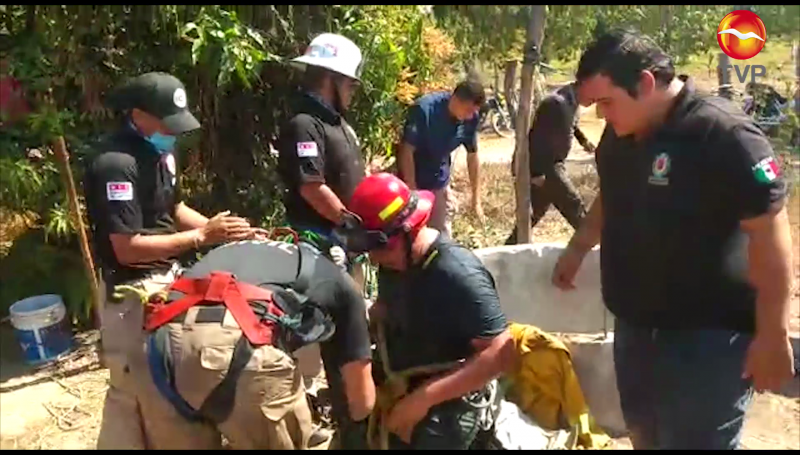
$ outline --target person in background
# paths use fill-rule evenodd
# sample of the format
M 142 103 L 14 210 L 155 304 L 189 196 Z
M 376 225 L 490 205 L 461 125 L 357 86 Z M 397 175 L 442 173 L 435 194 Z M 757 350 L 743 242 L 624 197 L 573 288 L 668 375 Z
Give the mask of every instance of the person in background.
M 583 53 L 577 70 L 578 98 L 584 107 L 596 103 L 608 124 L 595 153 L 601 188 L 589 212 L 557 262 L 553 272 L 554 285 L 566 290 L 574 288 L 573 280 L 586 253 L 600 242 L 602 291 L 605 304 L 616 317 L 614 360 L 623 414 L 635 449 L 734 449 L 739 445 L 745 414 L 755 390 L 777 390 L 794 375 L 792 349 L 788 335 L 789 292 L 791 283 L 791 240 L 786 208 L 786 187 L 769 141 L 737 105 L 723 98 L 698 94 L 691 78 L 676 75 L 672 59 L 649 39 L 637 33 L 620 31 L 600 35 Z
M 100 142 L 86 170 L 83 186 L 94 249 L 101 274 L 100 293 L 104 303 L 100 319 L 103 359 L 110 372 L 110 385 L 106 396 L 98 444 L 99 449 L 146 449 L 135 388 L 136 379 L 131 368 L 131 356 L 140 354 L 143 341 L 142 326 L 142 304 L 138 296 L 131 294 L 120 299 L 114 298 L 114 287 L 125 285 L 152 294 L 172 282 L 181 270 L 177 258 L 181 253 L 204 246 L 252 237 L 257 233 L 247 221 L 224 212 L 209 219 L 187 206 L 181 198 L 174 152 L 177 136 L 199 128 L 200 124 L 190 112 L 184 85 L 172 75 L 154 72 L 133 78 L 110 94 L 108 101 L 109 106 L 124 115 L 119 129 Z
M 399 177 L 412 189 L 428 190 L 434 193 L 435 199 L 430 226 L 448 235 L 452 235 L 450 215 L 450 185 L 452 152 L 461 145 L 465 146 L 467 153 L 467 163 L 471 189 L 471 206 L 474 213 L 482 220 L 483 216 L 480 194 L 480 163 L 478 153 L 478 113 L 486 98 L 483 85 L 473 79 L 459 83 L 453 92 L 434 92 L 419 98 L 408 113 L 401 143 L 397 152 L 397 167 Z
M 575 93 L 575 82 L 571 82 L 545 97 L 536 109 L 533 123 L 529 132 L 529 158 L 531 182 L 530 188 L 531 200 L 531 229 L 535 226 L 546 213 L 552 203 L 573 228 L 577 229 L 586 212 L 582 199 L 568 177 L 564 163 L 571 149 L 573 135 L 587 152 L 594 153 L 594 147 L 577 125 L 579 118 L 578 113 L 579 107 Z M 515 244 L 517 237 L 516 225 L 505 245 Z M 516 162 L 512 159 L 512 173 Z

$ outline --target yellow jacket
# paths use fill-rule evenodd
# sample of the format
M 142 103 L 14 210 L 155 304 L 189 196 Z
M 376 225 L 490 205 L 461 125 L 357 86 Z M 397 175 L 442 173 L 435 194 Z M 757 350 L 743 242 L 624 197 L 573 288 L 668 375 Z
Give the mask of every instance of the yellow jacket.
M 594 423 L 588 413 L 588 409 L 577 376 L 573 370 L 569 350 L 561 341 L 534 326 L 512 323 L 510 330 L 519 357 L 512 372 L 507 376 L 511 383 L 507 393 L 508 398 L 544 429 L 549 430 L 572 428 L 578 430 L 577 445 L 585 449 L 600 449 L 606 446 L 610 440 Z

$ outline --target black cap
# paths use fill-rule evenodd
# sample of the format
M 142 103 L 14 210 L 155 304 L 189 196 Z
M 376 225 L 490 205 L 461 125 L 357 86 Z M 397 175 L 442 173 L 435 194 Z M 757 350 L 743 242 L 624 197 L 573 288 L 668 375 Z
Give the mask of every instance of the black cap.
M 114 90 L 108 97 L 107 102 L 113 109 L 126 110 L 137 108 L 160 119 L 173 134 L 180 134 L 200 128 L 200 122 L 189 112 L 187 97 L 184 85 L 175 77 L 167 73 L 151 72 L 132 78 L 122 86 Z

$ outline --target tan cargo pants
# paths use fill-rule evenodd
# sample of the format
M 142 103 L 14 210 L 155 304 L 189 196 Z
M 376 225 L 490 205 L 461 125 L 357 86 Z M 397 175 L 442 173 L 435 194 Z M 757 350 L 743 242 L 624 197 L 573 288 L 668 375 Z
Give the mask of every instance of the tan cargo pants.
M 126 293 L 124 299 L 118 303 L 106 298 L 106 283 L 101 280 L 99 291 L 105 300 L 100 319 L 103 354 L 105 363 L 109 370 L 110 378 L 104 405 L 101 427 L 97 445 L 98 450 L 115 449 L 147 449 L 136 395 L 136 383 L 141 379 L 141 371 L 135 371 L 132 359 L 143 354 L 143 305 L 140 298 L 132 293 Z M 151 274 L 146 278 L 124 284 L 141 290 L 148 295 L 159 291 L 173 282 L 180 270 L 177 264 L 170 271 Z
M 433 191 L 435 198 L 430 217 L 428 222 L 428 226 L 446 234 L 452 238 L 452 220 L 455 210 L 455 206 L 452 199 L 452 193 L 450 189 L 450 183 L 446 187 Z
M 232 449 L 298 450 L 308 448 L 309 439 L 313 431 L 311 412 L 306 399 L 301 373 L 290 356 L 273 346 L 262 346 L 254 351 L 253 355 L 238 381 L 233 410 L 227 420 L 217 426 L 186 421 L 158 391 L 150 378 L 141 382 L 139 398 L 146 436 L 152 449 L 181 449 L 192 450 L 221 448 L 221 435 L 225 435 Z M 203 402 L 224 377 L 230 364 L 235 345 L 242 333 L 231 314 L 227 311 L 223 323 L 194 323 L 200 307 L 194 307 L 189 310 L 183 323 L 173 323 L 168 326 L 177 392 L 195 409 L 199 409 Z

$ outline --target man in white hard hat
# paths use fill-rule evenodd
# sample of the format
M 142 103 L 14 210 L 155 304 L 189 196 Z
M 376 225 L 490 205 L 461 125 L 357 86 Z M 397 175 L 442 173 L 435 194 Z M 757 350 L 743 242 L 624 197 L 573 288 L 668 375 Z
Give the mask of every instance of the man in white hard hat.
M 303 55 L 292 60 L 291 65 L 303 72 L 302 89 L 292 101 L 290 118 L 281 128 L 278 143 L 278 170 L 285 187 L 284 203 L 288 222 L 305 240 L 309 240 L 355 278 L 354 285 L 363 290 L 363 274 L 361 265 L 346 257 L 343 243 L 334 233 L 334 228 L 343 225 L 345 209 L 356 187 L 365 176 L 365 165 L 356 133 L 343 116 L 351 104 L 360 76 L 362 57 L 360 49 L 349 39 L 337 34 L 323 33 L 313 39 Z M 320 356 L 312 350 L 304 349 L 297 353 L 300 368 L 308 385 L 321 367 Z M 348 430 L 351 425 L 346 416 L 334 416 L 346 435 L 358 433 Z M 333 390 L 341 382 L 340 378 L 331 378 L 340 371 L 327 371 L 328 381 Z M 351 447 L 347 441 L 342 441 L 342 447 Z M 336 396 L 342 391 L 332 390 Z
M 302 90 L 292 104 L 290 120 L 281 129 L 278 142 L 279 160 L 279 172 L 286 189 L 284 200 L 289 224 L 299 232 L 305 232 L 314 238 L 325 253 L 334 247 L 334 260 L 344 267 L 346 261 L 340 240 L 333 234 L 333 229 L 342 223 L 342 212 L 356 186 L 365 177 L 365 167 L 356 133 L 343 117 L 352 101 L 355 89 L 360 82 L 362 55 L 360 49 L 350 40 L 340 35 L 325 33 L 313 38 L 304 55 L 291 60 L 292 66 L 304 71 Z M 353 264 L 347 264 L 348 271 L 361 282 L 360 266 L 354 270 Z

